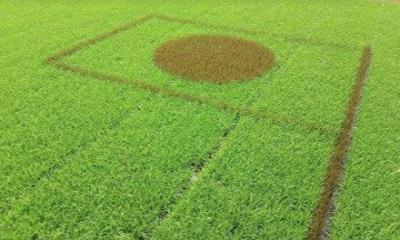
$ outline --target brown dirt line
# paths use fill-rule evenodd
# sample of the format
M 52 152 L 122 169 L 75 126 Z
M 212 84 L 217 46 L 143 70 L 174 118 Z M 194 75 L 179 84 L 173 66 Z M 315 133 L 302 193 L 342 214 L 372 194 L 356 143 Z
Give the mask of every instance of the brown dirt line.
M 79 51 L 91 45 L 93 45 L 100 41 L 104 40 L 124 31 L 128 30 L 141 24 L 153 18 L 153 16 L 151 15 L 147 15 L 139 18 L 131 22 L 126 23 L 111 30 L 95 36 L 94 37 L 89 39 L 83 40 L 72 46 L 64 49 L 62 49 L 58 52 L 56 54 L 52 55 L 45 59 L 45 63 L 49 63 L 53 61 L 55 61 L 67 56 L 74 54 Z
M 228 26 L 216 23 L 208 23 L 190 19 L 186 19 L 158 14 L 154 14 L 153 17 L 162 20 L 184 24 L 191 25 L 199 27 L 204 27 L 229 31 L 248 34 L 251 35 L 257 35 L 261 34 L 266 35 L 270 35 L 289 41 L 296 43 L 307 44 L 316 46 L 320 46 L 324 45 L 333 47 L 338 49 L 351 50 L 358 50 L 362 48 L 362 47 L 356 44 L 351 44 L 353 45 L 347 44 L 339 43 L 331 41 L 325 41 L 327 40 L 313 38 L 313 39 L 305 37 L 294 37 L 287 35 L 273 33 L 266 31 L 244 28 Z
M 203 171 L 215 158 L 221 150 L 233 131 L 237 128 L 241 117 L 239 113 L 237 113 L 229 125 L 223 131 L 221 139 L 213 146 L 209 149 L 203 158 L 199 161 L 198 165 L 193 165 L 192 174 L 186 181 L 179 190 L 170 200 L 166 205 L 162 207 L 160 212 L 157 218 L 152 221 L 150 225 L 146 228 L 138 238 L 139 240 L 151 239 L 152 234 L 156 227 L 162 224 L 162 222 L 169 218 L 170 214 L 174 209 L 175 206 L 178 202 L 193 186 L 197 181 L 201 175 Z
M 221 25 L 212 23 L 207 23 L 194 20 L 177 18 L 160 14 L 149 14 L 132 21 L 119 26 L 110 31 L 97 35 L 92 38 L 87 39 L 83 40 L 72 46 L 61 50 L 55 54 L 48 57 L 45 61 L 47 63 L 53 61 L 58 60 L 62 58 L 73 54 L 89 46 L 95 44 L 100 41 L 104 40 L 122 32 L 128 30 L 137 26 L 143 23 L 152 19 L 158 19 L 171 22 L 176 22 L 201 27 L 206 27 L 211 28 L 231 31 L 244 33 L 252 35 L 261 34 L 266 34 L 273 35 L 280 38 L 290 41 L 298 43 L 304 43 L 312 45 L 326 45 L 341 49 L 354 50 L 361 47 L 354 45 L 349 45 L 333 42 L 326 42 L 320 39 L 311 39 L 303 37 L 295 37 L 285 36 L 277 34 L 273 34 L 269 32 L 234 27 Z
M 314 240 L 329 238 L 329 232 L 330 218 L 332 217 L 335 206 L 334 204 L 335 196 L 339 189 L 339 185 L 344 171 L 344 167 L 349 149 L 351 145 L 354 126 L 356 122 L 358 108 L 360 104 L 364 87 L 367 77 L 368 71 L 372 57 L 372 51 L 371 47 L 365 47 L 361 58 L 356 77 L 356 81 L 353 86 L 351 94 L 345 114 L 345 118 L 342 124 L 341 131 L 336 140 L 336 145 L 332 154 L 326 177 L 323 184 L 323 188 L 320 199 L 314 212 L 307 239 Z
M 253 118 L 270 120 L 275 123 L 282 124 L 288 124 L 298 126 L 306 130 L 316 132 L 323 134 L 335 135 L 338 131 L 332 127 L 318 125 L 314 123 L 308 122 L 287 116 L 282 116 L 275 113 L 264 111 L 260 111 L 254 108 L 237 106 L 224 101 L 218 101 L 208 97 L 192 95 L 187 93 L 163 87 L 138 80 L 126 79 L 118 76 L 102 73 L 95 71 L 82 68 L 78 66 L 72 66 L 56 61 L 51 61 L 47 63 L 61 70 L 76 73 L 82 75 L 82 76 L 93 77 L 103 81 L 108 81 L 126 85 L 130 85 L 150 92 L 154 94 L 160 94 L 171 97 L 182 99 L 186 101 L 202 104 L 207 104 L 222 110 L 239 113 L 244 116 L 255 117 Z

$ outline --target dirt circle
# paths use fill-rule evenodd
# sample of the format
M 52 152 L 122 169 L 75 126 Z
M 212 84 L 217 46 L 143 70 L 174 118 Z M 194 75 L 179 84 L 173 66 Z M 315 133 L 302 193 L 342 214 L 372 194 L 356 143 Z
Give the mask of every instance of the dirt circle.
M 155 51 L 154 58 L 155 65 L 167 72 L 193 81 L 201 81 L 219 83 L 226 83 L 250 80 L 260 76 L 267 70 L 273 67 L 275 60 L 273 53 L 268 49 L 258 43 L 230 36 L 220 35 L 194 35 L 169 41 L 163 44 Z

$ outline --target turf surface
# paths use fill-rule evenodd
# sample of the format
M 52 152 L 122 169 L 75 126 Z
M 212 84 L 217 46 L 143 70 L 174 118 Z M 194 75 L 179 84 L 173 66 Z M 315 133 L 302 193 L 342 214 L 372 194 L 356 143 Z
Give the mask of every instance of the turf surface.
M 144 1 L 137 3 L 122 1 L 84 3 L 80 1 L 0 1 L 0 213 L 0 239 L 303 239 L 307 234 L 335 141 L 335 134 L 312 131 L 303 125 L 314 124 L 338 132 L 364 45 L 371 45 L 374 55 L 342 184 L 336 200 L 337 208 L 332 218 L 331 239 L 400 239 L 400 151 L 400 126 L 399 48 L 400 6 L 383 1 L 253 1 L 249 2 L 229 1 L 220 2 Z M 272 50 L 277 60 L 277 66 L 253 81 L 223 85 L 190 82 L 171 76 L 155 67 L 152 62 L 153 51 L 165 41 L 190 34 L 227 34 L 258 42 Z M 260 30 L 267 34 L 251 34 L 228 28 L 213 28 L 160 20 L 152 20 L 91 46 L 63 59 L 66 63 L 120 76 L 131 81 L 138 79 L 157 86 L 229 103 L 236 106 L 249 107 L 280 117 L 259 119 L 205 104 L 189 102 L 184 99 L 150 92 L 127 84 L 123 85 L 60 70 L 42 63 L 45 58 L 82 40 L 113 29 L 123 23 L 154 13 L 236 28 Z M 313 43 L 292 40 L 296 38 L 318 40 Z M 281 119 L 295 119 L 289 123 Z M 343 48 L 331 42 L 350 47 Z

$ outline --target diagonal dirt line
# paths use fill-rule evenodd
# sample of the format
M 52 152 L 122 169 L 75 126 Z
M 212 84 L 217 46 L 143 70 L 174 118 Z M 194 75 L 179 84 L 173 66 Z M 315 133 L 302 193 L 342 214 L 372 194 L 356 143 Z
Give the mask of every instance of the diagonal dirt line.
M 77 52 L 92 45 L 96 44 L 96 43 L 109 38 L 122 32 L 126 31 L 139 25 L 153 18 L 152 14 L 142 17 L 115 28 L 113 30 L 100 34 L 89 39 L 84 40 L 68 48 L 63 49 L 58 52 L 57 53 L 46 58 L 44 62 L 49 63 L 53 61 L 56 61 L 64 57 L 69 56 L 76 53 Z
M 157 218 L 149 224 L 146 228 L 138 238 L 139 240 L 143 240 L 151 238 L 152 233 L 156 227 L 168 218 L 174 207 L 182 197 L 184 195 L 189 191 L 195 182 L 197 182 L 203 171 L 215 158 L 223 148 L 224 144 L 231 134 L 236 128 L 239 123 L 241 116 L 238 112 L 230 124 L 224 131 L 221 138 L 206 154 L 202 161 L 200 161 L 197 165 L 193 166 L 193 173 L 191 177 L 184 184 L 179 190 L 168 202 L 165 206 L 163 206 Z
M 309 131 L 314 131 L 321 134 L 336 135 L 337 130 L 330 126 L 323 126 L 288 116 L 284 116 L 274 113 L 265 111 L 261 111 L 251 107 L 243 107 L 234 105 L 224 101 L 217 101 L 212 98 L 208 97 L 193 95 L 183 92 L 149 83 L 139 80 L 132 80 L 117 76 L 96 71 L 85 69 L 79 66 L 72 66 L 56 61 L 51 61 L 47 63 L 63 71 L 67 71 L 79 74 L 83 76 L 94 78 L 104 81 L 114 82 L 125 85 L 129 85 L 140 89 L 148 91 L 154 94 L 159 94 L 170 97 L 184 99 L 182 100 L 200 104 L 206 104 L 223 110 L 241 114 L 241 115 L 253 117 L 259 119 L 263 119 L 270 120 L 275 123 L 287 124 L 299 127 Z
M 370 46 L 365 47 L 360 61 L 355 82 L 353 86 L 351 94 L 342 124 L 341 131 L 337 138 L 335 147 L 331 157 L 330 164 L 323 185 L 323 189 L 312 219 L 307 238 L 311 240 L 328 239 L 329 237 L 329 230 L 331 218 L 335 209 L 335 197 L 339 191 L 341 179 L 344 172 L 344 166 L 346 162 L 347 156 L 352 143 L 352 137 L 357 118 L 357 113 L 361 100 L 368 72 L 372 57 L 372 50 Z

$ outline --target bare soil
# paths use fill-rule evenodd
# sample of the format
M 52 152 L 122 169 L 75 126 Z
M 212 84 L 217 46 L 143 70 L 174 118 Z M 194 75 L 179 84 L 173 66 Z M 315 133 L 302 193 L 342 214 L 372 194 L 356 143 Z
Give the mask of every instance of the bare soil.
M 260 76 L 266 71 L 274 66 L 275 62 L 275 57 L 271 51 L 258 43 L 230 36 L 220 35 L 193 35 L 186 37 L 172 40 L 163 44 L 155 51 L 154 58 L 155 65 L 168 73 L 179 76 L 187 80 L 220 83 L 225 83 L 250 80 Z

